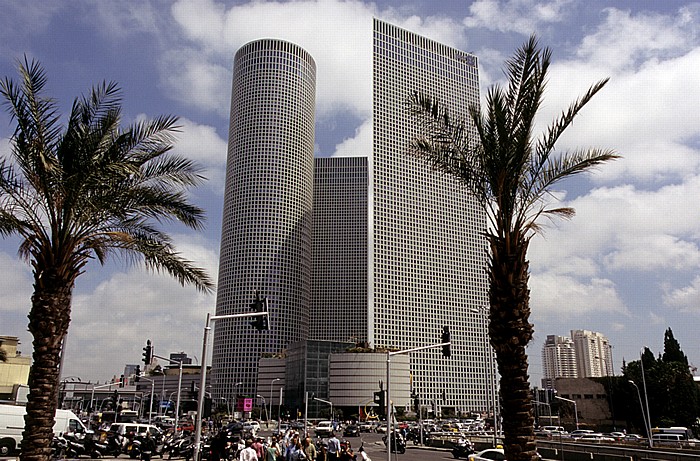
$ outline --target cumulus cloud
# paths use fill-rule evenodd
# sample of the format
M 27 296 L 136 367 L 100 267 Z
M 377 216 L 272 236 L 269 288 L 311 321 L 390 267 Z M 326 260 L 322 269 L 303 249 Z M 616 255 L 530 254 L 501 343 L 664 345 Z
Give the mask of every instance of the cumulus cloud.
M 198 124 L 188 119 L 184 118 L 179 121 L 182 126 L 181 131 L 178 135 L 178 140 L 175 145 L 173 152 L 198 162 L 206 168 L 204 175 L 208 178 L 207 186 L 219 195 L 223 195 L 225 176 L 227 152 L 227 142 L 219 136 L 215 128 L 211 126 Z
M 139 266 L 126 271 L 118 271 L 93 287 L 85 287 L 74 296 L 72 320 L 69 333 L 64 374 L 72 374 L 108 380 L 118 369 L 114 364 L 137 364 L 141 357 L 141 350 L 148 338 L 152 340 L 159 355 L 167 356 L 169 352 L 184 350 L 191 356 L 198 354 L 201 349 L 202 334 L 207 312 L 213 312 L 215 295 L 199 293 L 193 286 L 182 287 L 169 275 L 149 272 Z M 191 236 L 175 235 L 174 240 L 176 246 L 183 256 L 206 270 L 215 281 L 218 255 L 204 239 Z
M 685 313 L 691 313 L 700 314 L 700 276 L 696 276 L 689 285 L 675 289 L 666 288 L 663 298 L 664 305 L 675 310 Z
M 356 129 L 354 137 L 346 139 L 341 143 L 337 145 L 335 151 L 332 156 L 370 156 L 372 152 L 373 132 L 373 124 L 371 118 L 364 122 L 361 126 Z
M 544 25 L 561 21 L 566 14 L 566 6 L 571 2 L 567 0 L 557 0 L 549 2 L 540 2 L 533 0 L 513 0 L 502 2 L 491 0 L 477 0 L 472 3 L 469 9 L 471 15 L 464 19 L 464 25 L 469 28 L 484 28 L 501 32 L 515 32 L 524 35 L 528 35 L 539 29 Z
M 553 273 L 538 273 L 531 276 L 531 304 L 533 308 L 533 316 L 537 319 L 545 318 L 555 312 L 559 319 L 565 318 L 573 321 L 582 319 L 595 313 L 626 313 L 627 310 L 613 282 L 607 279 L 594 278 L 583 281 L 571 276 L 558 275 Z

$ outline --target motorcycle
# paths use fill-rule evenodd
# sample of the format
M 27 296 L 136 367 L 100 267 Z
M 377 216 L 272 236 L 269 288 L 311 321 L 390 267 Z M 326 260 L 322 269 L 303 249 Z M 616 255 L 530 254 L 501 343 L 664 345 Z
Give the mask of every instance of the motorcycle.
M 87 456 L 91 455 L 87 450 L 85 446 L 84 440 L 75 433 L 71 432 L 66 432 L 63 436 L 67 443 L 66 451 L 65 452 L 67 457 L 74 458 L 78 458 L 81 456 Z
M 399 431 L 395 431 L 390 434 L 390 439 L 392 450 L 395 453 L 404 454 L 406 450 L 406 441 Z M 382 439 L 386 447 L 387 445 L 387 434 Z
M 468 458 L 469 455 L 475 452 L 473 445 L 469 440 L 464 438 L 460 438 L 455 444 L 452 450 L 452 454 L 455 459 L 464 458 Z
M 61 435 L 59 436 L 54 436 L 51 446 L 52 450 L 52 459 L 61 459 L 65 458 L 68 446 L 68 441 Z

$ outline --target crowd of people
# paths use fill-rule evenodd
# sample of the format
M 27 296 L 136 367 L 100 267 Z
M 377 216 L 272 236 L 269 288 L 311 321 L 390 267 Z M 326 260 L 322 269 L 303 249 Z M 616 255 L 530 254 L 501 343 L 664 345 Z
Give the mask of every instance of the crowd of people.
M 340 440 L 333 434 L 325 441 L 319 438 L 314 442 L 310 437 L 306 437 L 293 430 L 289 430 L 281 437 L 273 436 L 266 439 L 259 437 L 249 437 L 244 440 L 236 439 L 230 439 L 224 430 L 220 432 L 211 440 L 210 451 L 210 461 L 217 461 L 235 459 L 236 453 L 239 461 L 356 461 L 356 456 L 352 449 L 350 442 Z

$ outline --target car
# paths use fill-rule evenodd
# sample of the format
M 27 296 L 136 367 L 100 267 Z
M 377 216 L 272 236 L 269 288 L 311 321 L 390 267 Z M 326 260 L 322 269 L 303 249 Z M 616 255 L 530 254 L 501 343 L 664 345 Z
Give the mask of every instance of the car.
M 580 435 L 575 439 L 582 442 L 594 442 L 598 443 L 603 442 L 614 442 L 616 439 L 610 436 L 605 435 L 601 433 L 593 433 L 589 433 Z
M 575 439 L 580 437 L 586 434 L 591 434 L 596 433 L 592 430 L 584 429 L 578 429 L 571 431 L 570 436 Z
M 468 461 L 487 461 L 491 460 L 496 461 L 506 461 L 504 450 L 503 448 L 498 447 L 496 448 L 490 448 L 468 456 Z M 537 459 L 542 460 L 541 454 L 537 453 L 536 454 Z
M 357 425 L 351 424 L 344 429 L 343 434 L 344 437 L 358 437 L 360 433 L 359 427 Z
M 487 460 L 502 461 L 506 460 L 504 450 L 501 448 L 491 448 L 469 455 L 468 458 L 469 461 L 483 461 Z
M 374 428 L 374 423 L 370 421 L 364 421 L 366 422 L 362 422 L 358 423 L 358 427 L 361 432 L 371 432 Z
M 318 437 L 330 437 L 334 430 L 332 421 L 319 421 L 315 428 L 315 435 Z
M 285 436 L 283 435 L 290 429 L 290 425 L 286 423 L 281 423 L 277 429 L 275 433 L 276 435 L 281 436 Z
M 640 435 L 636 434 L 626 434 L 624 438 L 624 441 L 630 443 L 637 443 L 641 444 L 646 442 L 646 439 Z

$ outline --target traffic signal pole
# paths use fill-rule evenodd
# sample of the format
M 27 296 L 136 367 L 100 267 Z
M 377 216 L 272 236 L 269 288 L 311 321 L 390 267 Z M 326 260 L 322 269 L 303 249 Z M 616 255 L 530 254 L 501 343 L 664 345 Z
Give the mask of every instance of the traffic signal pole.
M 212 321 L 223 319 L 248 318 L 259 317 L 265 316 L 269 322 L 269 312 L 266 310 L 261 312 L 244 313 L 223 315 L 215 315 L 207 314 L 203 337 L 200 379 L 200 391 L 198 397 L 197 413 L 195 419 L 195 436 L 194 461 L 200 461 L 201 445 L 202 416 L 203 414 L 205 395 L 204 391 L 206 384 L 207 356 L 207 347 Z
M 391 461 L 391 456 L 392 442 L 391 437 L 394 436 L 393 421 L 393 406 L 390 395 L 390 368 L 391 356 L 407 354 L 413 352 L 441 347 L 443 348 L 443 354 L 448 358 L 451 354 L 450 348 L 451 340 L 448 327 L 443 327 L 442 342 L 441 343 L 404 350 L 389 352 L 386 353 L 386 396 L 387 430 L 387 461 Z

